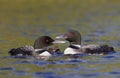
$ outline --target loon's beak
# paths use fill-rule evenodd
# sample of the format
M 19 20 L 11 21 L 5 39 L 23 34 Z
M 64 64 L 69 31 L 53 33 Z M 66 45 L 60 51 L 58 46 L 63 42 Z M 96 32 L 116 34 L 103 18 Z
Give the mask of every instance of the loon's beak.
M 66 43 L 66 41 L 58 40 L 55 40 L 51 43 L 55 44 L 53 43 Z
M 66 43 L 67 42 L 66 39 L 68 38 L 67 34 L 62 34 L 64 35 L 57 36 L 56 39 L 60 41 L 62 43 Z
M 68 38 L 66 34 L 58 36 L 57 35 L 56 39 L 67 39 Z

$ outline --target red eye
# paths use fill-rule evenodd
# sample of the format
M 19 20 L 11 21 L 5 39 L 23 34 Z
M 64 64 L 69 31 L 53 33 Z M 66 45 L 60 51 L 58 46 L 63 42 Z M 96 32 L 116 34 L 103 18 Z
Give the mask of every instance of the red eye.
M 49 40 L 46 40 L 47 43 Z

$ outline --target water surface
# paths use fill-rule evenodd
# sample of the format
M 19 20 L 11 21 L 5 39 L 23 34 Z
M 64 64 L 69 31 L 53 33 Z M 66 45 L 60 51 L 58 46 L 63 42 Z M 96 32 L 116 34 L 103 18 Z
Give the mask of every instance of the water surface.
M 99 0 L 101 1 L 93 0 L 86 1 L 84 0 L 62 0 L 58 1 L 54 0 L 11 0 L 13 1 L 5 0 L 1 0 L 0 3 L 0 58 L 0 78 L 120 78 L 120 61 L 119 63 L 120 57 L 120 48 L 119 50 L 120 44 L 120 34 L 119 36 L 120 30 L 120 1 L 118 0 Z M 113 46 L 117 52 L 118 53 L 106 55 L 99 56 L 101 55 L 81 55 L 77 58 L 70 58 L 62 56 L 57 57 L 53 57 L 46 61 L 44 60 L 37 60 L 32 57 L 22 58 L 9 57 L 8 50 L 14 47 L 16 48 L 27 44 L 28 45 L 33 45 L 35 39 L 39 36 L 44 35 L 48 35 L 52 37 L 52 38 L 65 32 L 68 29 L 75 29 L 81 32 L 82 38 L 82 44 L 107 44 Z M 62 53 L 68 44 L 56 44 L 61 47 Z

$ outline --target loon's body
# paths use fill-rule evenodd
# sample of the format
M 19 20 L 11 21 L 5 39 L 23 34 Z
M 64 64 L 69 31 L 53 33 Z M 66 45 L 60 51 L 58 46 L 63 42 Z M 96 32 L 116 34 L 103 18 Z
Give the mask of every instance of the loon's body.
M 17 48 L 12 48 L 8 53 L 12 56 L 37 56 L 35 55 L 40 56 L 51 56 L 52 54 L 52 52 L 60 51 L 61 50 L 57 47 L 58 48 L 52 48 L 52 51 L 51 49 L 47 49 L 47 47 L 53 44 L 54 42 L 55 44 L 55 39 L 54 41 L 51 37 L 47 36 L 40 36 L 39 38 L 35 40 L 34 44 L 34 48 L 33 46 L 28 46 L 28 45 Z
M 55 37 L 59 39 L 64 39 L 68 41 L 70 43 L 68 47 L 64 50 L 64 54 L 107 54 L 111 52 L 115 52 L 114 48 L 110 46 L 106 45 L 97 45 L 93 44 L 85 45 L 81 45 L 81 35 L 78 31 L 74 30 L 70 30 L 61 36 Z

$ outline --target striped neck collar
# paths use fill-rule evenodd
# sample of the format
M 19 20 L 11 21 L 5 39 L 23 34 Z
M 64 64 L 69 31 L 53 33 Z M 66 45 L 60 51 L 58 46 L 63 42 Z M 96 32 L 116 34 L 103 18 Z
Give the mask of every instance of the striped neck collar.
M 35 49 L 35 52 L 39 54 L 43 53 L 44 52 L 48 50 L 45 49 Z
M 80 49 L 81 46 L 80 45 L 72 44 L 68 47 L 75 49 Z

